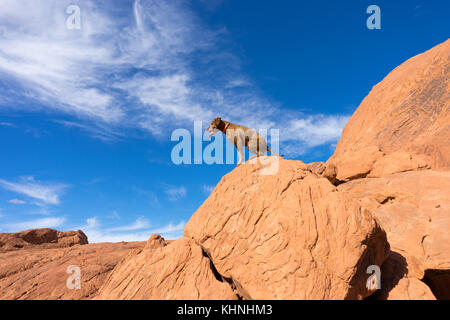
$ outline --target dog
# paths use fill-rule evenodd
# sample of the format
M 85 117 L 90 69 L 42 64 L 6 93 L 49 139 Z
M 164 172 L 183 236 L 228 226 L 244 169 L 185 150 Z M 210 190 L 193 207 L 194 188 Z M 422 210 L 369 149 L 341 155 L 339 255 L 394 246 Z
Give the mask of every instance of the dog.
M 244 161 L 244 152 L 243 150 L 244 146 L 248 147 L 249 151 L 256 154 L 250 157 L 249 160 L 264 155 L 267 150 L 273 155 L 281 157 L 285 155 L 278 155 L 272 152 L 263 136 L 256 131 L 247 127 L 229 122 L 218 117 L 211 121 L 210 126 L 206 129 L 210 134 L 210 138 L 220 131 L 226 135 L 227 139 L 234 144 L 238 151 L 239 159 L 237 166 L 239 166 Z

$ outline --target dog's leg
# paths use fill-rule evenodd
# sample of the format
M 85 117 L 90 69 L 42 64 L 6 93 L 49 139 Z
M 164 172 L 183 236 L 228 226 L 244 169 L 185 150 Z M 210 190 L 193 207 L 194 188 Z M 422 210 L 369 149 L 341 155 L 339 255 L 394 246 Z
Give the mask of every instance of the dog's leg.
M 238 167 L 241 163 L 242 164 L 244 158 L 243 145 L 241 142 L 238 142 L 237 147 L 239 159 L 237 165 Z

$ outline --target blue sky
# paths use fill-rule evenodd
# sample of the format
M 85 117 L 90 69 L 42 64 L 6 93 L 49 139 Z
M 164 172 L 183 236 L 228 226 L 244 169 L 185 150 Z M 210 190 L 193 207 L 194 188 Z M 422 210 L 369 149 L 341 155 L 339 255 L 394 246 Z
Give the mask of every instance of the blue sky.
M 29 228 L 50 227 L 60 230 L 83 229 L 91 242 L 145 240 L 154 232 L 169 238 L 178 238 L 192 214 L 208 196 L 222 176 L 233 169 L 235 165 L 175 165 L 171 159 L 171 150 L 177 144 L 169 139 L 176 128 L 184 128 L 192 132 L 194 121 L 203 121 L 204 129 L 215 116 L 257 129 L 280 129 L 280 151 L 289 159 L 298 159 L 305 162 L 324 161 L 332 154 L 345 122 L 374 85 L 405 60 L 446 40 L 450 30 L 450 4 L 445 1 L 244 1 L 208 0 L 187 1 L 125 0 L 119 1 L 91 0 L 0 0 L 0 232 L 15 232 Z M 381 30 L 368 30 L 366 8 L 374 3 L 381 8 Z M 80 9 L 81 29 L 70 30 L 66 27 L 68 5 L 77 5 Z

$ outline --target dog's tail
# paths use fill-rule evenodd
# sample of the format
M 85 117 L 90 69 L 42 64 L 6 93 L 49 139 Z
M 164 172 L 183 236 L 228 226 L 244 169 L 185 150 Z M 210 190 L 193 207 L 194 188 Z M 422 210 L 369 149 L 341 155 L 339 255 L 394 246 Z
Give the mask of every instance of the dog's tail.
M 273 155 L 278 156 L 282 158 L 284 157 L 284 155 L 280 155 L 276 154 L 267 146 L 267 151 L 268 151 Z

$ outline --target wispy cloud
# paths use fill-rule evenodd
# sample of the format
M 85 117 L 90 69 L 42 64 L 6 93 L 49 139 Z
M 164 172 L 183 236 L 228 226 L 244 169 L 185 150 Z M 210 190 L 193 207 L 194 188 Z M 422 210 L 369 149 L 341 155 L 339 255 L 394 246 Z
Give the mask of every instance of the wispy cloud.
M 182 236 L 185 224 L 184 220 L 177 224 L 170 223 L 170 224 L 152 229 L 150 229 L 150 222 L 143 218 L 138 218 L 133 224 L 112 228 L 104 228 L 97 217 L 94 217 L 87 219 L 86 224 L 77 228 L 83 230 L 88 237 L 90 243 L 107 242 L 134 241 L 145 241 L 149 238 L 151 234 L 158 233 L 166 239 L 176 239 Z
M 173 224 L 171 223 L 165 226 L 151 230 L 150 232 L 153 234 L 154 233 L 164 235 L 166 235 L 166 237 L 171 237 L 169 238 L 173 239 L 172 235 L 178 234 L 183 231 L 186 223 L 183 221 L 177 224 Z
M 58 183 L 53 183 L 36 181 L 33 177 L 21 177 L 17 182 L 13 182 L 0 179 L 0 187 L 10 191 L 25 195 L 29 197 L 42 201 L 48 204 L 59 204 L 61 195 L 68 186 L 64 184 Z
M 165 190 L 164 191 L 168 197 L 169 201 L 176 201 L 181 199 L 185 197 L 187 193 L 186 188 L 183 186 L 175 186 L 167 185 Z
M 107 141 L 118 141 L 123 134 L 115 130 L 100 123 L 94 123 L 96 124 L 91 123 L 89 124 L 72 121 L 62 120 L 54 120 L 53 122 L 63 125 L 67 128 L 71 128 L 76 129 L 83 131 L 92 137 L 100 140 Z
M 113 210 L 112 214 L 108 215 L 107 218 L 112 219 L 119 220 L 120 218 L 120 217 L 119 213 L 115 210 Z
M 291 154 L 295 154 L 299 155 L 305 152 L 310 148 L 325 144 L 333 144 L 337 142 L 341 136 L 343 129 L 349 118 L 348 116 L 322 115 L 307 116 L 303 119 L 294 119 L 289 122 L 282 137 L 280 137 L 280 143 L 287 143 L 289 149 L 289 145 L 294 146 L 293 141 L 297 143 L 294 150 L 286 150 Z
M 13 223 L 5 224 L 1 225 L 2 229 L 11 232 L 17 232 L 30 229 L 45 228 L 53 228 L 61 226 L 65 223 L 66 219 L 61 217 L 48 217 L 50 218 L 45 218 L 32 220 Z
M 215 187 L 216 186 L 210 185 L 204 185 L 206 184 L 202 185 L 202 189 L 204 193 L 208 195 L 211 194 Z
M 135 186 L 132 186 L 132 189 L 139 194 L 144 196 L 148 198 L 152 204 L 159 204 L 159 200 L 157 196 L 154 192 L 150 190 L 146 190 L 139 188 Z
M 26 204 L 27 202 L 23 200 L 19 199 L 11 199 L 7 201 L 9 202 L 8 203 L 21 205 L 22 204 Z
M 8 122 L 0 122 L 0 126 L 13 127 L 17 127 L 13 124 Z
M 133 223 L 132 224 L 118 227 L 112 228 L 107 229 L 108 232 L 111 232 L 132 231 L 145 229 L 150 227 L 150 224 L 148 220 L 142 217 L 140 217 Z
M 169 131 L 180 126 L 190 129 L 194 120 L 209 122 L 216 116 L 257 129 L 282 128 L 286 149 L 294 151 L 299 142 L 304 149 L 337 141 L 345 116 L 339 115 L 323 116 L 319 114 L 303 115 L 282 107 L 258 89 L 244 72 L 239 57 L 227 49 L 228 34 L 226 30 L 208 28 L 186 1 L 138 0 L 131 2 L 114 2 L 103 0 L 86 0 L 80 3 L 82 26 L 80 30 L 67 30 L 66 25 L 66 8 L 73 1 L 65 0 L 32 1 L 28 0 L 1 0 L 0 7 L 0 82 L 4 86 L 0 92 L 0 107 L 23 109 L 34 111 L 54 111 L 77 118 L 57 122 L 67 128 L 78 129 L 97 139 L 112 141 L 135 129 L 160 137 L 170 137 Z

